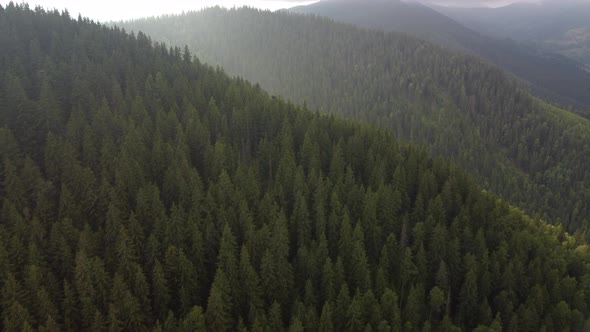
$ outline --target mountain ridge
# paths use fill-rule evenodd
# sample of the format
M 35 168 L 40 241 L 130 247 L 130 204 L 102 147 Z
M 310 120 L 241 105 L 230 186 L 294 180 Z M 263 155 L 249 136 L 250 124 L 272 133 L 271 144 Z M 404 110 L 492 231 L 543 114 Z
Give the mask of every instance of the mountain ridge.
M 258 86 L 201 63 L 189 50 L 153 42 L 145 33 L 129 34 L 82 18 L 72 19 L 68 13 L 12 4 L 0 8 L 0 37 L 0 47 L 0 70 L 5 78 L 0 83 L 0 284 L 0 329 L 7 332 L 32 331 L 276 331 L 369 330 L 394 331 L 420 329 L 499 331 L 506 329 L 583 329 L 590 307 L 590 248 L 583 240 L 526 215 L 476 186 L 473 181 L 447 160 L 429 157 L 422 148 L 397 143 L 390 132 L 336 117 L 317 114 L 270 96 Z
M 73 20 L 67 13 L 11 4 L 0 8 L 0 36 L 12 31 L 11 39 L 1 38 L 0 68 L 5 78 L 0 84 L 0 184 L 0 285 L 0 330 L 5 331 L 163 331 L 356 330 L 378 328 L 385 331 L 419 327 L 449 330 L 472 329 L 499 331 L 505 327 L 583 329 L 590 302 L 583 294 L 590 290 L 588 245 L 563 231 L 526 215 L 479 188 L 447 160 L 430 158 L 421 148 L 398 145 L 388 131 L 311 112 L 273 97 L 256 86 L 202 63 L 187 50 L 153 42 L 144 33 L 130 34 L 83 19 Z
M 588 41 L 588 31 L 590 27 L 590 2 L 584 1 L 561 2 L 557 4 L 551 2 L 531 4 L 524 3 L 492 9 L 480 8 L 465 9 L 430 6 L 436 10 L 484 34 L 501 38 L 510 38 L 523 43 L 527 43 L 546 51 L 561 54 L 587 65 L 590 64 L 590 53 Z M 577 39 L 575 34 L 585 33 L 586 39 Z
M 287 13 L 267 13 L 249 9 L 225 10 L 218 8 L 196 13 L 135 21 L 123 25 L 127 30 L 148 32 L 154 39 L 174 45 L 187 45 L 204 60 L 222 66 L 230 73 L 259 83 L 270 92 L 325 112 L 342 115 L 389 129 L 400 139 L 426 145 L 431 153 L 451 158 L 477 178 L 482 187 L 489 189 L 530 213 L 540 212 L 544 219 L 563 223 L 567 230 L 584 232 L 588 226 L 583 198 L 590 194 L 585 163 L 589 127 L 582 131 L 568 132 L 569 121 L 556 120 L 547 114 L 548 105 L 534 100 L 499 69 L 471 56 L 467 56 L 406 35 L 362 29 L 323 18 Z
M 407 33 L 445 46 L 461 50 L 481 57 L 503 68 L 520 78 L 533 88 L 535 92 L 566 104 L 572 103 L 584 110 L 590 107 L 590 75 L 582 69 L 582 64 L 560 55 L 541 52 L 535 49 L 510 40 L 502 40 L 482 35 L 474 30 L 467 28 L 452 18 L 448 17 L 436 10 L 416 2 L 386 1 L 365 2 L 356 0 L 332 1 L 323 0 L 313 4 L 291 8 L 292 12 L 321 15 L 340 21 L 370 28 Z

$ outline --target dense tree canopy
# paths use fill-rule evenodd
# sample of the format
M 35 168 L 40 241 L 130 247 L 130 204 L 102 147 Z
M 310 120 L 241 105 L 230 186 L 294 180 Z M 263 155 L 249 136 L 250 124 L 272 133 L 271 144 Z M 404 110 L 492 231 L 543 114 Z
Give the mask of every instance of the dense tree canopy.
M 4 331 L 256 331 L 405 330 L 554 331 L 582 329 L 590 310 L 590 247 L 556 227 L 531 218 L 481 189 L 445 159 L 430 159 L 424 149 L 396 144 L 391 134 L 372 127 L 313 113 L 273 97 L 242 79 L 231 79 L 221 71 L 202 64 L 187 51 L 153 43 L 143 33 L 133 35 L 67 14 L 11 4 L 0 10 L 0 162 L 0 329 Z
M 177 45 L 188 45 L 202 60 L 221 65 L 229 72 L 259 83 L 269 91 L 321 110 L 376 124 L 392 130 L 399 139 L 426 145 L 433 154 L 451 158 L 476 178 L 481 186 L 492 191 L 531 214 L 539 213 L 543 218 L 563 225 L 570 231 L 588 231 L 590 227 L 590 172 L 586 171 L 590 163 L 590 121 L 532 98 L 498 69 L 475 58 L 447 50 L 408 36 L 361 29 L 312 16 L 265 12 L 245 8 L 230 10 L 213 8 L 201 12 L 141 20 L 124 23 L 124 27 L 149 33 L 154 39 Z

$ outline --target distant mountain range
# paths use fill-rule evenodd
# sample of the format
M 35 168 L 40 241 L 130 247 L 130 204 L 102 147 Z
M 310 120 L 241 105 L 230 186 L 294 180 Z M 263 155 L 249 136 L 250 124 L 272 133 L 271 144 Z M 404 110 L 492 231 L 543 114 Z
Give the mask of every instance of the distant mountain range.
M 555 2 L 527 3 L 515 4 L 498 8 L 464 8 L 432 6 L 436 10 L 454 19 L 464 25 L 483 34 L 503 38 L 510 38 L 522 42 L 531 43 L 547 51 L 555 52 L 571 58 L 590 66 L 590 1 L 557 1 Z
M 512 73 L 524 81 L 528 82 L 537 93 L 566 105 L 573 104 L 586 108 L 590 105 L 590 73 L 586 71 L 581 63 L 557 54 L 547 53 L 514 41 L 486 36 L 469 28 L 431 8 L 421 4 L 398 1 L 376 0 L 324 0 L 310 5 L 294 7 L 289 11 L 297 13 L 314 14 L 331 18 L 338 21 L 354 24 L 362 27 L 407 33 L 449 47 L 480 56 Z

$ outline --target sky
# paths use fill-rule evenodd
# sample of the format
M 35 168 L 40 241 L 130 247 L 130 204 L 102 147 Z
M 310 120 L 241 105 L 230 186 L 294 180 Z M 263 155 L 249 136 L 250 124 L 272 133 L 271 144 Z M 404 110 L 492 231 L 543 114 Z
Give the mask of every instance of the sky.
M 71 16 L 76 16 L 80 13 L 86 17 L 101 21 L 115 21 L 164 14 L 180 13 L 184 11 L 196 10 L 217 5 L 225 7 L 234 7 L 249 6 L 263 9 L 276 10 L 316 2 L 312 0 L 41 0 L 26 0 L 32 6 L 39 5 L 51 9 L 55 8 L 60 9 L 67 8 Z M 417 0 L 415 1 L 429 2 L 442 5 L 463 6 L 473 7 L 480 6 L 496 7 L 515 2 L 533 2 L 538 0 Z M 0 4 L 6 5 L 10 0 L 0 0 Z M 19 3 L 24 0 L 15 0 Z

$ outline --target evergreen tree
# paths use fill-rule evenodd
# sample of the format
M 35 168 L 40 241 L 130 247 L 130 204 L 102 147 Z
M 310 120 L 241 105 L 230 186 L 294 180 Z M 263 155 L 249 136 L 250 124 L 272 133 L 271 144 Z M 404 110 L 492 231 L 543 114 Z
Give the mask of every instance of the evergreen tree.
M 225 274 L 221 268 L 217 270 L 217 271 L 209 296 L 207 304 L 206 317 L 207 326 L 217 331 L 225 331 L 230 330 L 232 326 L 231 319 L 231 315 L 232 309 L 229 283 Z

